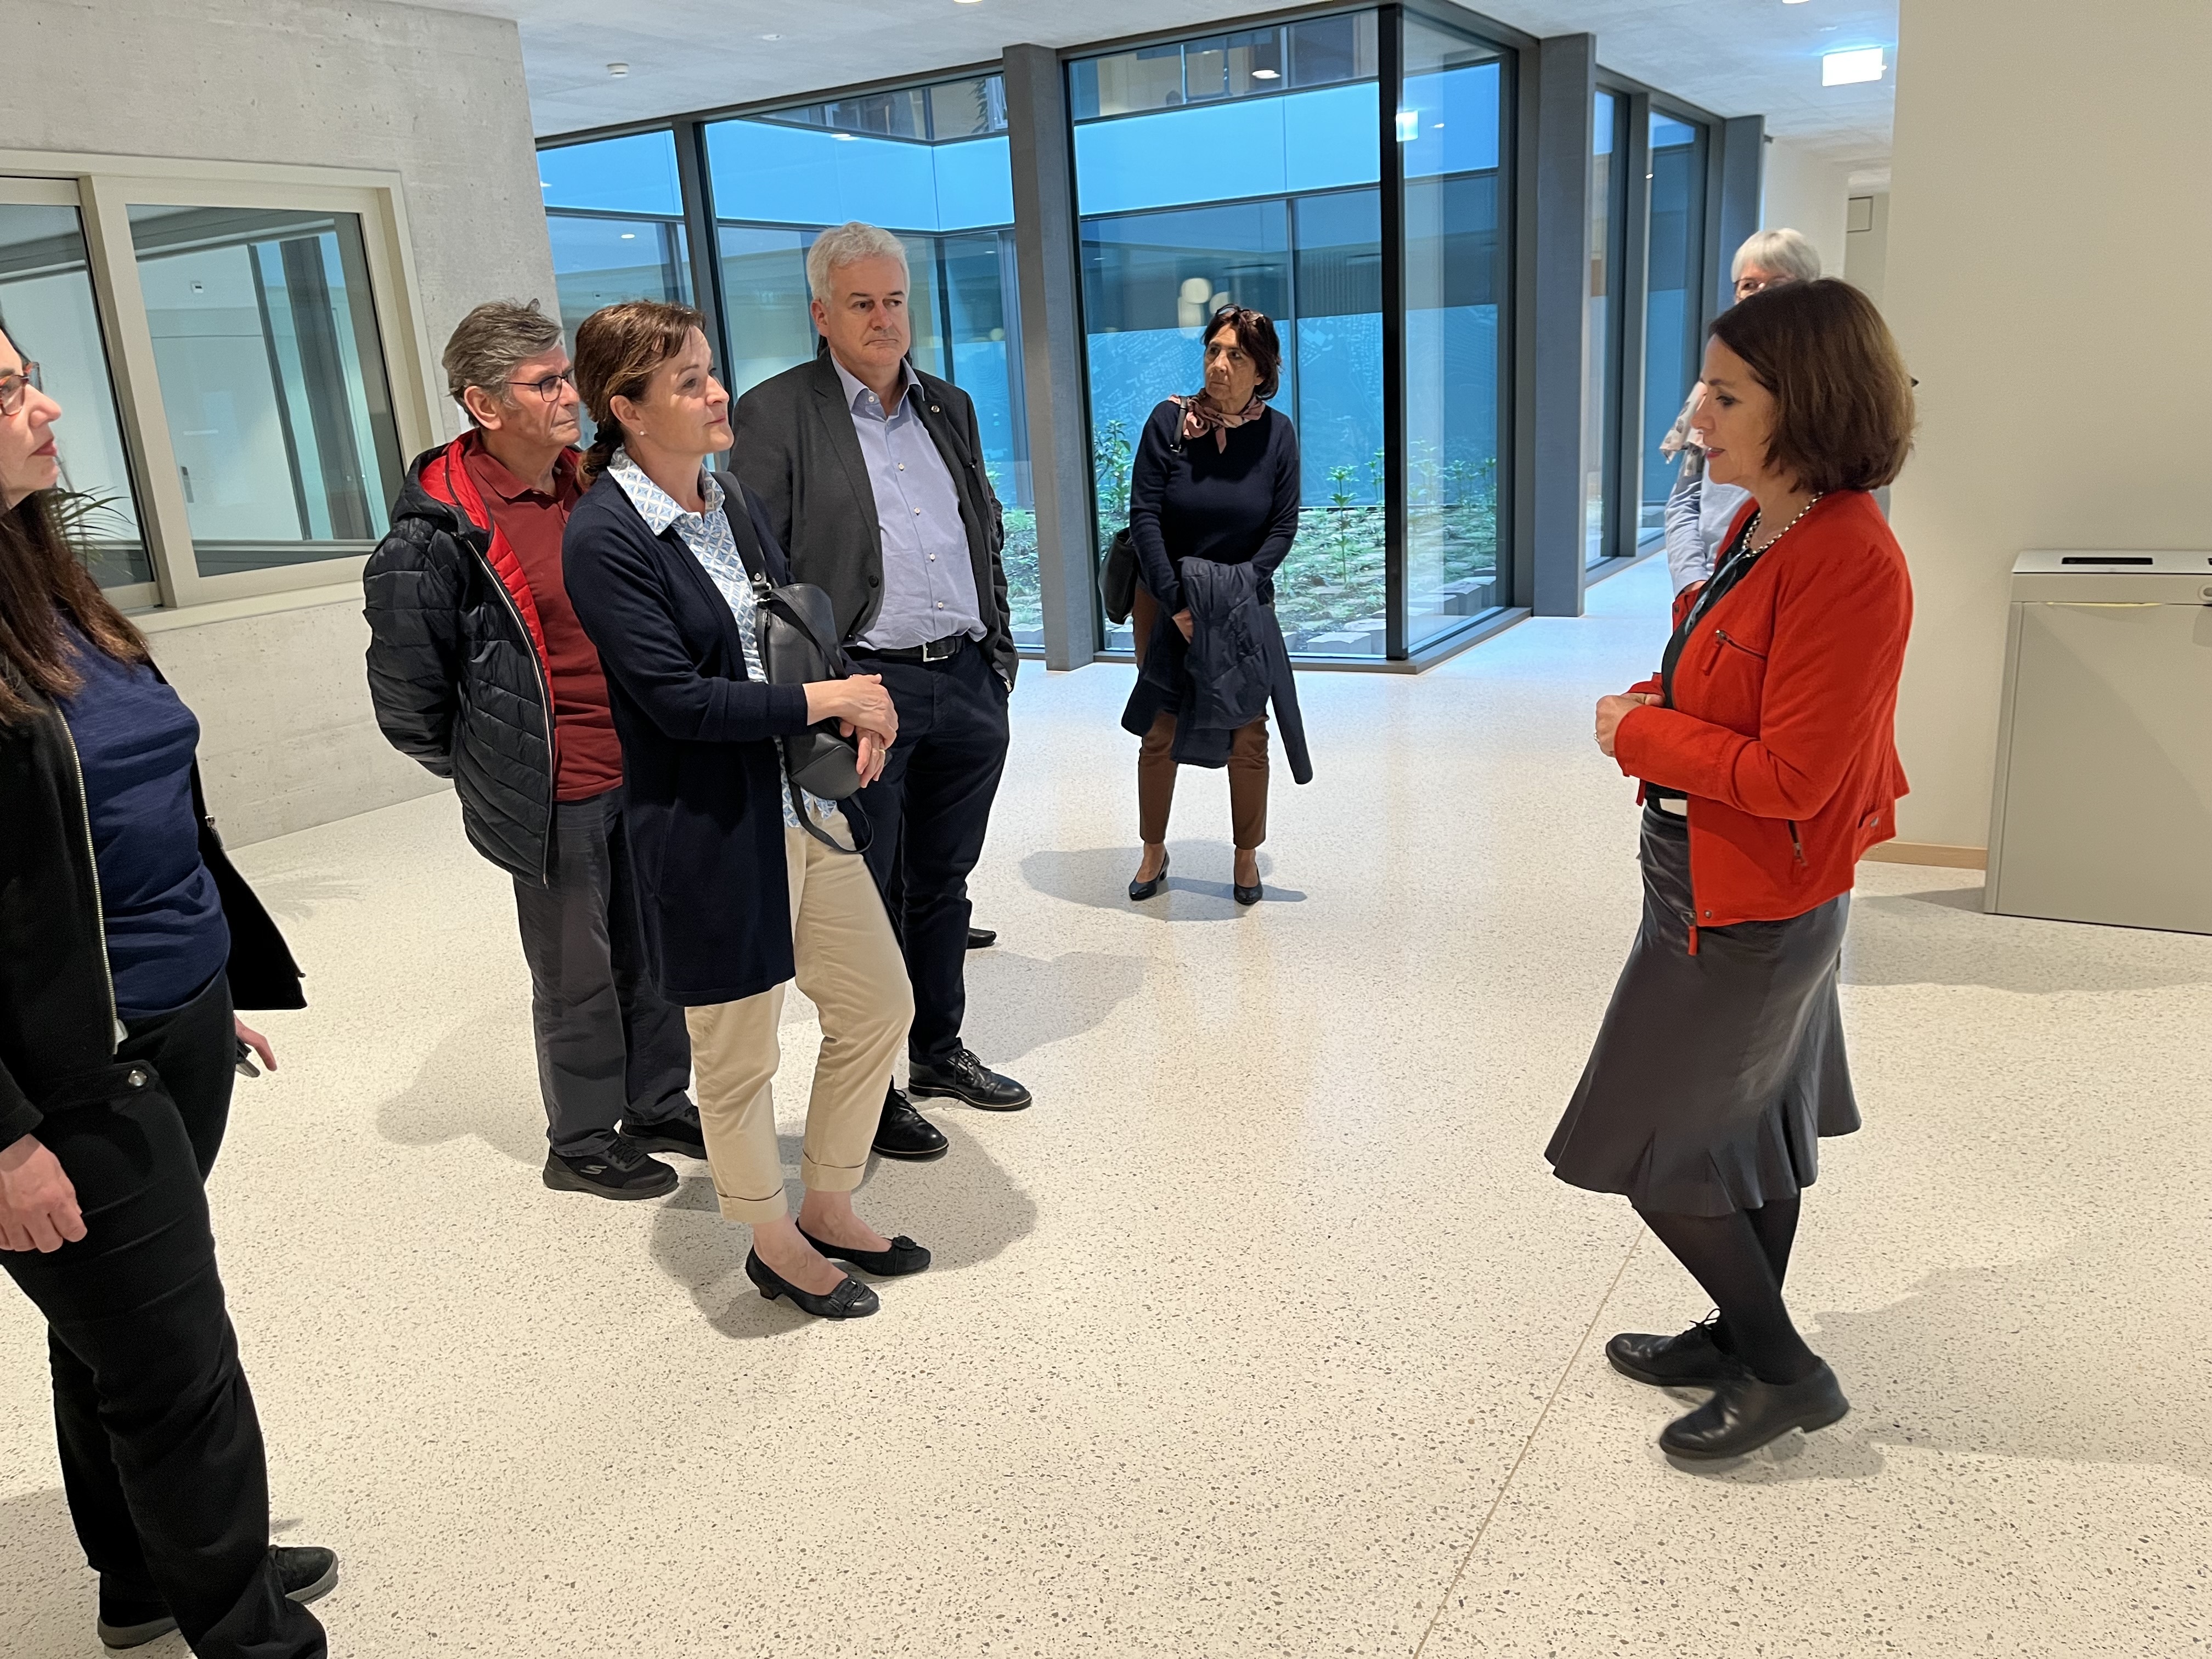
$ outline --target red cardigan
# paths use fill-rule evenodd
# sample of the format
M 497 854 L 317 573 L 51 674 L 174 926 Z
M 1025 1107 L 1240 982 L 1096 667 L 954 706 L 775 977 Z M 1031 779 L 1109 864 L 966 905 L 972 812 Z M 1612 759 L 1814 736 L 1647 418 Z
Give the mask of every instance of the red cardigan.
M 1649 704 L 1629 712 L 1617 727 L 1614 757 L 1626 775 L 1688 794 L 1694 951 L 1697 927 L 1796 917 L 1850 890 L 1861 854 L 1894 835 L 1893 804 L 1908 788 L 1893 738 L 1897 691 L 1911 616 L 1911 583 L 1902 552 L 1871 495 L 1845 491 L 1820 501 L 1697 625 L 1676 662 L 1673 708 Z M 1660 691 L 1656 675 L 1632 690 Z M 1730 543 L 1752 508 L 1747 505 L 1731 530 Z

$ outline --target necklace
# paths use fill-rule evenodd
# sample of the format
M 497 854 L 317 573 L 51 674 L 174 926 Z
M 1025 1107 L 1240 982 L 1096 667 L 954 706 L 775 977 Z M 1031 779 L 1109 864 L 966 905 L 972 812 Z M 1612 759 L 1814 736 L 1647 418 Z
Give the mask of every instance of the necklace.
M 1746 530 L 1744 545 L 1749 556 L 1756 556 L 1768 550 L 1807 515 L 1824 497 L 1824 493 L 1814 495 L 1800 512 L 1773 537 L 1754 547 L 1752 544 L 1760 526 L 1763 514 L 1757 508 Z

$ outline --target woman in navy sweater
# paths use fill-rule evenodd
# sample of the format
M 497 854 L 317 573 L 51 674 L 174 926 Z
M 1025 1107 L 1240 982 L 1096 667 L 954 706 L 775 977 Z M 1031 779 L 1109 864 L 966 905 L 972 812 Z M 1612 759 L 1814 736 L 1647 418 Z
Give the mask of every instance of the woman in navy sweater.
M 1280 351 L 1276 329 L 1263 313 L 1231 306 L 1215 313 L 1205 337 L 1204 390 L 1198 395 L 1172 397 L 1158 405 L 1145 425 L 1133 466 L 1129 530 L 1142 568 L 1131 619 L 1139 670 L 1156 649 L 1180 650 L 1194 640 L 1196 623 L 1181 573 L 1186 560 L 1253 567 L 1262 605 L 1273 602 L 1272 576 L 1291 550 L 1299 514 L 1299 452 L 1291 422 L 1267 403 L 1278 389 Z M 1239 904 L 1254 904 L 1263 896 L 1256 851 L 1266 837 L 1269 771 L 1267 726 L 1264 711 L 1236 730 L 1227 757 L 1235 848 L 1234 894 Z M 1162 889 L 1169 860 L 1164 843 L 1177 769 L 1177 715 L 1162 706 L 1143 733 L 1138 767 L 1142 860 L 1128 890 L 1132 900 L 1149 899 Z

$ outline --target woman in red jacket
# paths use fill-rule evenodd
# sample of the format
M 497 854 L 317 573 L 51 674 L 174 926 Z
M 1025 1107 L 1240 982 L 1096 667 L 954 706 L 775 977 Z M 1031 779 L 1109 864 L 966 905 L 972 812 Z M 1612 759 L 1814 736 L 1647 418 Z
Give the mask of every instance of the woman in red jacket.
M 1617 1334 L 1607 1346 L 1615 1369 L 1654 1386 L 1711 1388 L 1712 1398 L 1661 1434 L 1665 1450 L 1688 1458 L 1734 1457 L 1789 1431 L 1825 1427 L 1849 1410 L 1835 1376 L 1795 1330 L 1780 1292 L 1803 1190 L 1817 1177 L 1818 1139 L 1858 1127 L 1841 1029 L 1836 978 L 1856 861 L 1867 848 L 1893 835 L 1893 805 L 1906 787 L 1893 741 L 1895 700 L 1911 611 L 1904 557 L 1870 494 L 1900 471 L 1914 426 L 1911 382 L 1879 313 L 1849 284 L 1822 279 L 1751 296 L 1714 322 L 1705 362 L 1710 477 L 1751 491 L 1711 580 L 1682 593 L 1659 675 L 1596 706 L 1597 744 L 1642 787 L 1643 923 L 1578 1088 L 1547 1152 L 1560 1179 L 1624 1196 L 1713 1299 L 1717 1315 L 1678 1335 Z

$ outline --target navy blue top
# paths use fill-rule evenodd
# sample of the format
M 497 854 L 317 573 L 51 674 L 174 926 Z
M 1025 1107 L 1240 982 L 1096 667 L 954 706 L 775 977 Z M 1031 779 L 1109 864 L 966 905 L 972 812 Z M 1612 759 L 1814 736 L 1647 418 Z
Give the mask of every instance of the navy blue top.
M 1291 550 L 1298 524 L 1300 465 L 1297 441 L 1290 420 L 1271 407 L 1261 418 L 1228 430 L 1224 446 L 1211 433 L 1178 442 L 1182 411 L 1171 399 L 1158 405 L 1146 423 L 1133 461 L 1128 526 L 1148 589 L 1170 615 L 1188 607 L 1177 570 L 1182 559 L 1199 558 L 1223 563 L 1252 562 L 1269 579 Z
M 189 781 L 200 728 L 175 692 L 143 665 L 119 661 L 94 647 L 64 617 L 84 688 L 57 701 L 70 728 L 82 769 L 118 1013 L 127 1023 L 171 1012 L 185 1006 L 226 966 L 231 940 L 215 881 L 201 857 Z

